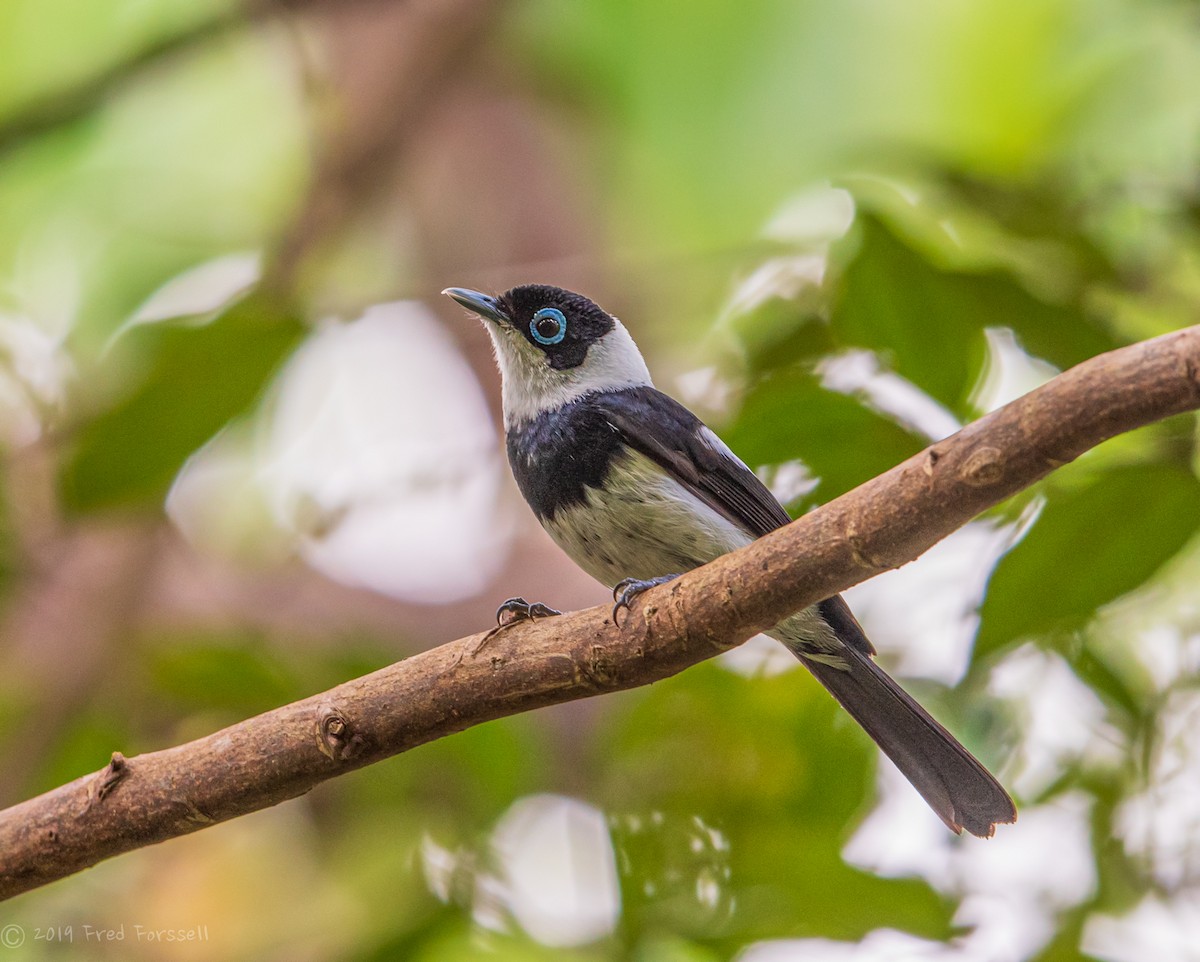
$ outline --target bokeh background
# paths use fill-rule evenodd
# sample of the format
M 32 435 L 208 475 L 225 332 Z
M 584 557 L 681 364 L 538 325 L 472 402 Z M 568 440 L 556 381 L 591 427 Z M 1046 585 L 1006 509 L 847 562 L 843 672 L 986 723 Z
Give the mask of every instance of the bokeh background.
M 104 765 L 110 753 L 163 749 L 490 624 L 497 601 L 516 593 L 572 608 L 607 597 L 552 546 L 520 502 L 500 451 L 497 379 L 482 330 L 437 292 L 449 284 L 495 290 L 536 280 L 584 290 L 623 319 L 646 350 L 659 385 L 701 412 L 797 513 L 828 500 L 1087 356 L 1200 320 L 1200 8 L 1182 0 L 759 0 L 662 3 L 622 0 L 7 0 L 0 4 L 0 707 L 0 801 L 8 805 Z M 989 842 L 953 838 L 795 662 L 759 642 L 654 687 L 488 724 L 320 787 L 303 799 L 119 859 L 1 906 L 0 924 L 19 926 L 0 959 L 629 960 L 652 962 L 1182 960 L 1200 958 L 1200 556 L 1196 418 L 1184 416 L 1109 442 L 903 568 L 848 593 L 885 663 L 1014 789 L 1022 816 Z M 202 942 L 149 941 L 144 932 L 194 931 Z

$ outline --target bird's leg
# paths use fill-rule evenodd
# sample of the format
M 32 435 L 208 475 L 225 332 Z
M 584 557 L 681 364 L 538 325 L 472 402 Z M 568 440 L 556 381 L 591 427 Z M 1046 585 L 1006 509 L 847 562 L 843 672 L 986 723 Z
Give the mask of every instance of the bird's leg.
M 630 604 L 638 595 L 650 589 L 672 581 L 681 575 L 677 573 L 660 576 L 647 580 L 632 578 L 623 579 L 614 586 L 613 591 L 614 605 L 612 614 L 614 625 L 619 625 L 618 614 L 621 609 L 629 610 Z

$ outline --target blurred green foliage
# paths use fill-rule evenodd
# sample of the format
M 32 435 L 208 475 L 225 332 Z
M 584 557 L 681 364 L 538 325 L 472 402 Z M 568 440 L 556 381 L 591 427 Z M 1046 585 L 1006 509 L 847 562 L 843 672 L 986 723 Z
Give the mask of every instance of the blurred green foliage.
M 68 509 L 84 511 L 135 505 L 158 509 L 183 461 L 261 395 L 265 383 L 302 339 L 304 327 L 293 318 L 278 314 L 253 299 L 241 302 L 202 326 L 142 325 L 123 335 L 125 340 L 140 340 L 141 356 L 132 367 L 142 382 L 125 385 L 129 393 L 80 428 L 62 479 L 62 500 Z
M 1080 631 L 1102 605 L 1139 587 L 1194 536 L 1198 522 L 1195 507 L 1200 504 L 1200 485 L 1191 469 L 1167 463 L 1152 462 L 1108 469 L 1081 490 L 1063 491 L 1050 487 L 1044 511 L 1026 537 L 1003 559 L 991 578 L 975 650 L 983 656 L 1019 637 L 1054 637 L 1056 633 Z M 1066 579 L 1046 576 L 1075 557 L 1087 567 L 1088 577 Z M 1087 555 L 1078 557 L 1083 545 Z
M 70 597 L 84 534 L 124 524 L 166 527 L 163 498 L 186 460 L 234 419 L 253 418 L 281 366 L 331 304 L 348 316 L 378 294 L 427 298 L 478 273 L 506 286 L 570 253 L 613 282 L 622 315 L 662 369 L 711 363 L 729 396 L 699 398 L 733 448 L 756 467 L 802 462 L 814 483 L 791 502 L 795 512 L 832 498 L 925 447 L 931 431 L 870 390 L 836 384 L 827 363 L 857 350 L 948 421 L 967 422 L 1001 399 L 997 331 L 1009 332 L 1026 379 L 1198 319 L 1200 278 L 1200 23 L 1184 0 L 1095 0 L 645 2 L 522 0 L 504 6 L 438 82 L 456 93 L 432 101 L 388 159 L 357 173 L 376 182 L 293 274 L 272 275 L 311 190 L 332 206 L 345 192 L 319 175 L 359 110 L 346 64 L 404 22 L 338 31 L 363 2 L 307 20 L 303 3 L 246 7 L 147 0 L 10 0 L 0 5 L 0 420 L 6 447 L 0 574 L 8 624 L 0 702 L 14 723 L 2 738 L 9 802 L 101 767 L 112 750 L 153 751 L 330 686 L 446 636 L 351 629 L 303 646 L 244 611 L 199 630 L 137 619 L 139 593 L 164 572 L 128 568 L 115 617 L 84 597 L 82 612 L 34 605 L 51 628 L 30 633 L 23 602 L 60 574 Z M 203 958 L 602 960 L 709 962 L 774 939 L 860 940 L 892 928 L 971 956 L 962 906 L 987 880 L 908 870 L 878 873 L 843 854 L 877 800 L 874 750 L 809 679 L 796 673 L 749 678 L 711 663 L 649 689 L 484 725 L 331 784 L 288 806 L 121 859 L 0 909 L 0 922 L 75 927 L 75 943 L 29 941 L 20 958 L 190 958 L 188 947 L 81 945 L 83 924 L 209 924 Z M 1033 807 L 1085 794 L 1094 886 L 1064 906 L 1048 899 L 1048 934 L 1005 958 L 1130 958 L 1087 941 L 1093 919 L 1130 912 L 1149 893 L 1185 900 L 1198 890 L 1193 839 L 1177 872 L 1129 827 L 1132 802 L 1158 785 L 1168 706 L 1194 689 L 1200 511 L 1195 418 L 1184 416 L 1109 443 L 993 516 L 1021 530 L 989 579 L 965 682 L 912 685 Z M 497 893 L 504 869 L 491 833 L 516 803 L 539 792 L 578 798 L 604 813 L 613 848 L 620 908 L 610 931 L 577 947 L 538 943 Z M 1065 658 L 1118 758 L 1064 749 L 1050 779 L 1026 781 L 1023 751 L 1046 734 L 988 684 L 994 673 L 1028 650 Z M 182 317 L 126 326 L 147 297 L 188 268 L 240 250 L 264 250 L 272 285 Z M 592 246 L 521 263 L 491 262 L 464 210 L 518 233 L 538 213 Z M 778 225 L 798 198 L 837 191 L 852 212 L 844 226 Z M 454 185 L 432 217 L 420 213 L 436 182 L 432 168 Z M 486 161 L 487 177 L 467 173 L 458 128 Z M 102 621 L 113 638 L 98 656 L 84 645 Z M 523 589 L 522 572 L 507 572 L 494 600 Z M 974 858 L 970 840 L 936 857 Z M 1149 647 L 1152 636 L 1171 638 L 1171 659 Z

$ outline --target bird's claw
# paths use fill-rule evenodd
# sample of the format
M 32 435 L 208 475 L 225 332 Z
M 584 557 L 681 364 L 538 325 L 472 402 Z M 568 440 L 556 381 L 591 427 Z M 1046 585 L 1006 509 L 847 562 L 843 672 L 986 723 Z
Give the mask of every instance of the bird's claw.
M 528 602 L 522 597 L 509 598 L 499 606 L 496 612 L 497 625 L 493 632 L 497 631 L 523 621 L 561 615 L 561 611 L 552 608 L 540 602 Z
M 613 593 L 614 605 L 612 611 L 613 624 L 619 626 L 618 616 L 621 609 L 630 610 L 630 604 L 637 596 L 650 589 L 661 585 L 678 578 L 679 574 L 670 574 L 646 580 L 631 578 L 624 578 L 614 586 Z
M 505 600 L 496 610 L 496 625 L 486 633 L 471 653 L 472 658 L 478 655 L 489 642 L 499 633 L 515 624 L 540 618 L 561 615 L 561 611 L 554 609 L 543 603 L 537 602 L 530 603 L 520 596 Z

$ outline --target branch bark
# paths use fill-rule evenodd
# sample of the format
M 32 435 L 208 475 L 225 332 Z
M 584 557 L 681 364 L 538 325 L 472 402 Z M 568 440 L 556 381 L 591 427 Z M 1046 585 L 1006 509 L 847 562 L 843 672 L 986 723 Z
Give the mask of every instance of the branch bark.
M 322 781 L 495 718 L 660 680 L 737 645 L 796 610 L 915 558 L 959 526 L 1110 437 L 1174 414 L 1200 409 L 1200 330 L 1200 325 L 1093 358 L 843 496 L 747 547 L 643 595 L 617 629 L 606 606 L 511 627 L 476 654 L 482 635 L 459 639 L 299 702 L 288 705 L 184 745 L 127 759 L 116 752 L 107 767 L 0 813 L 0 897 L 6 898 L 71 874 L 111 856 L 193 831 L 303 794 Z

